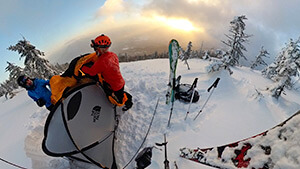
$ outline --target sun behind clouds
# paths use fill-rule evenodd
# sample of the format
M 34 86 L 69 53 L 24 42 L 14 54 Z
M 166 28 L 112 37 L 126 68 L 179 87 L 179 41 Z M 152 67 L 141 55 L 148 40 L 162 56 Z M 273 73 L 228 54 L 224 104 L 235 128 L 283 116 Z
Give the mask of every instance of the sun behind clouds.
M 170 28 L 175 29 L 181 30 L 183 31 L 190 32 L 195 31 L 204 32 L 204 30 L 203 28 L 194 26 L 192 22 L 187 19 L 181 18 L 169 18 L 162 16 L 154 16 L 153 19 L 162 24 L 164 24 Z

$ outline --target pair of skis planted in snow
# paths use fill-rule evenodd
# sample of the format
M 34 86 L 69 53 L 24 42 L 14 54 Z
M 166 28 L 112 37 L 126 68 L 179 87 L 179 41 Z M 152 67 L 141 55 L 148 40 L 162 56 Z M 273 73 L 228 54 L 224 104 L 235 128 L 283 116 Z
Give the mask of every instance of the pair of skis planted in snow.
M 175 81 L 176 75 L 176 71 L 177 63 L 179 56 L 179 51 L 180 47 L 178 41 L 174 39 L 172 39 L 169 44 L 169 53 L 170 71 L 168 88 L 166 96 L 166 104 L 172 103 L 168 122 L 168 127 L 170 126 L 170 122 L 173 110 L 174 103 L 175 97 L 175 87 L 176 79 Z
M 178 41 L 174 39 L 172 39 L 169 44 L 169 53 L 170 71 L 169 80 L 167 93 L 166 96 L 166 104 L 169 104 L 171 101 L 171 107 L 167 126 L 170 127 L 170 123 L 173 111 L 174 104 L 175 98 L 176 75 L 176 71 L 177 63 L 179 56 L 180 47 Z M 196 120 L 196 119 L 203 110 L 203 109 L 207 103 L 211 96 L 214 90 L 217 86 L 220 79 L 221 78 L 217 78 L 215 82 L 208 88 L 208 91 L 210 94 L 208 98 L 204 104 L 201 109 L 195 117 L 194 120 Z M 186 114 L 185 119 L 186 120 L 189 113 L 189 111 L 194 95 L 196 88 L 198 78 L 196 78 L 192 85 L 192 89 L 193 91 L 191 100 Z M 212 90 L 210 93 L 211 88 Z

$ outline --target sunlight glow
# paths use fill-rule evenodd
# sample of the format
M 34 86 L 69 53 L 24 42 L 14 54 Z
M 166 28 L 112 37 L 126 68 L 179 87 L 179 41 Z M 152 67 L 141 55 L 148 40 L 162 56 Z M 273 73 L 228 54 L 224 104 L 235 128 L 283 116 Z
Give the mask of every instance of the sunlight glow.
M 189 32 L 194 31 L 202 31 L 200 32 L 204 31 L 203 29 L 195 27 L 189 20 L 185 19 L 169 18 L 164 17 L 160 16 L 156 16 L 154 17 L 157 21 L 161 22 L 174 29 L 177 29 Z
M 220 1 L 218 0 L 187 0 L 188 3 L 193 4 L 197 4 L 201 3 L 205 4 L 209 6 L 216 6 L 220 5 Z

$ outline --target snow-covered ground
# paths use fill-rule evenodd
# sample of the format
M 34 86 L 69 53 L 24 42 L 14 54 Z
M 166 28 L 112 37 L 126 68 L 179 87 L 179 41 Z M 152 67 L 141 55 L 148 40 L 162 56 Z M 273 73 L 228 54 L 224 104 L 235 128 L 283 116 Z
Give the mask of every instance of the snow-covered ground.
M 163 134 L 167 136 L 168 159 L 170 163 L 170 167 L 174 168 L 174 160 L 180 169 L 212 168 L 179 157 L 179 149 L 184 147 L 193 148 L 204 148 L 226 144 L 258 134 L 274 126 L 288 118 L 300 109 L 300 92 L 295 90 L 286 90 L 285 94 L 277 100 L 271 97 L 266 88 L 274 83 L 262 77 L 259 72 L 243 67 L 232 68 L 233 72 L 231 76 L 225 71 L 212 74 L 207 74 L 205 70 L 209 62 L 198 59 L 189 60 L 191 71 L 182 62 L 178 62 L 177 75 L 182 75 L 181 82 L 191 84 L 196 76 L 198 80 L 197 89 L 201 96 L 198 102 L 192 104 L 187 120 L 184 120 L 189 105 L 175 100 L 170 129 L 167 125 L 171 105 L 166 105 L 165 101 L 169 72 L 169 61 L 165 59 L 156 59 L 119 64 L 126 83 L 126 90 L 133 95 L 134 106 L 128 111 L 122 114 L 117 132 L 117 138 L 115 148 L 116 158 L 119 168 L 123 167 L 132 157 L 140 145 L 147 131 L 158 97 L 160 100 L 154 122 L 144 146 L 154 146 L 154 144 L 163 142 Z M 48 114 L 47 109 L 38 107 L 27 95 L 26 90 L 20 90 L 16 97 L 10 100 L 0 97 L 0 157 L 24 167 L 36 169 L 96 168 L 92 165 L 88 165 L 76 162 L 71 164 L 65 159 L 49 157 L 42 152 L 41 147 L 44 131 L 43 127 Z M 147 168 L 152 169 L 163 168 L 164 152 L 153 148 L 152 164 Z M 204 103 L 209 95 L 207 89 L 219 76 L 221 79 L 218 86 L 215 90 L 203 111 L 195 121 L 193 119 Z M 0 168 L 13 169 L 14 167 L 0 161 Z M 127 168 L 133 168 L 135 164 L 134 160 Z

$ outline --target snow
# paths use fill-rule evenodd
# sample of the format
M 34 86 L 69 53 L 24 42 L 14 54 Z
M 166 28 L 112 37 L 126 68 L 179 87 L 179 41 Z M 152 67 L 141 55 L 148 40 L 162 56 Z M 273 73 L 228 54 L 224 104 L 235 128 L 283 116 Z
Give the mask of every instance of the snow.
M 189 105 L 175 100 L 170 128 L 167 127 L 170 109 L 170 105 L 165 105 L 165 97 L 169 75 L 169 59 L 157 59 L 151 60 L 123 63 L 119 64 L 126 83 L 125 90 L 132 94 L 134 105 L 130 110 L 121 115 L 118 129 L 116 135 L 117 139 L 115 145 L 116 158 L 119 168 L 123 168 L 135 153 L 142 142 L 144 138 L 151 120 L 157 100 L 160 100 L 151 130 L 143 147 L 155 145 L 164 141 L 164 133 L 167 137 L 168 159 L 170 163 L 170 168 L 174 168 L 174 160 L 180 169 L 207 169 L 212 168 L 179 157 L 179 149 L 184 147 L 191 148 L 204 148 L 222 145 L 250 137 L 273 127 L 288 118 L 300 109 L 300 92 L 296 90 L 286 90 L 284 95 L 275 100 L 266 89 L 274 83 L 261 76 L 260 72 L 244 67 L 238 67 L 232 68 L 233 74 L 230 76 L 227 70 L 216 73 L 209 74 L 205 71 L 210 62 L 198 59 L 189 59 L 190 71 L 182 62 L 178 62 L 176 74 L 182 76 L 181 83 L 192 83 L 197 76 L 198 80 L 197 90 L 201 96 L 198 102 L 191 105 L 187 120 L 184 120 Z M 49 112 L 44 108 L 38 107 L 28 96 L 25 90 L 20 90 L 16 97 L 10 100 L 0 97 L 0 109 L 0 158 L 4 159 L 27 168 L 40 169 L 49 169 L 88 168 L 93 169 L 97 167 L 79 162 L 70 162 L 63 158 L 57 158 L 46 156 L 41 149 L 41 142 L 43 138 L 45 121 Z M 299 136 L 292 139 L 294 144 L 285 144 L 273 157 L 278 159 L 278 168 L 299 168 L 299 163 L 290 163 L 289 157 L 282 153 L 286 151 L 293 155 L 293 159 L 300 160 L 300 150 L 295 148 L 295 144 L 299 141 Z M 164 151 L 153 148 L 152 164 L 147 168 L 151 169 L 164 168 Z M 193 119 L 202 107 L 209 95 L 207 89 L 219 76 L 221 80 L 210 99 L 197 119 Z M 14 167 L 0 161 L 0 168 L 13 169 Z M 252 165 L 258 165 L 260 159 L 256 159 Z M 134 160 L 127 168 L 133 168 L 135 164 Z M 299 126 L 290 126 L 296 130 Z M 260 151 L 256 148 L 251 151 Z

